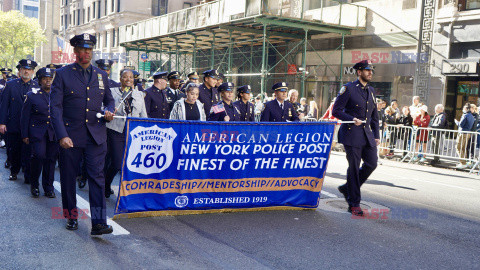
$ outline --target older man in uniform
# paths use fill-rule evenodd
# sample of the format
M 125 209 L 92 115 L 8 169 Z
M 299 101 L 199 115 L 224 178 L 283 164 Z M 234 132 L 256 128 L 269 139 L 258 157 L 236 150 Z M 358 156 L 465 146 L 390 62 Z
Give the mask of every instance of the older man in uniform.
M 17 176 L 22 166 L 22 161 L 26 166 L 30 153 L 30 147 L 22 142 L 20 123 L 21 112 L 24 101 L 28 92 L 35 88 L 39 88 L 38 84 L 32 80 L 34 70 L 37 65 L 35 61 L 24 59 L 19 62 L 19 70 L 21 78 L 13 80 L 7 82 L 6 86 L 2 95 L 2 101 L 0 107 L 0 133 L 4 134 L 7 133 L 8 148 L 8 154 L 11 164 L 9 180 L 17 180 Z M 29 183 L 29 168 L 26 167 L 24 177 L 25 183 Z
M 76 56 L 76 62 L 66 66 L 56 71 L 56 76 L 53 82 L 51 97 L 51 114 L 56 136 L 60 144 L 60 175 L 62 199 L 64 215 L 67 220 L 66 229 L 71 230 L 78 230 L 76 199 L 76 177 L 79 173 L 80 167 L 80 162 L 83 156 L 85 161 L 89 190 L 90 209 L 92 225 L 91 235 L 98 235 L 112 233 L 113 229 L 106 222 L 106 200 L 104 196 L 105 180 L 103 171 L 107 146 L 106 142 L 107 136 L 105 121 L 113 121 L 114 101 L 109 86 L 108 75 L 103 71 L 91 65 L 92 54 L 96 41 L 95 36 L 89 34 L 75 35 L 70 41 Z M 104 114 L 104 119 L 97 118 L 97 113 Z
M 204 78 L 204 82 L 200 85 L 199 90 L 199 95 L 198 100 L 204 104 L 204 110 L 206 115 L 210 115 L 210 110 L 213 105 L 218 103 L 220 99 L 217 89 L 215 87 L 217 83 L 218 77 L 219 79 L 219 74 L 217 70 L 213 69 L 214 70 L 208 70 L 203 72 Z
M 274 90 L 275 95 L 275 99 L 266 103 L 265 108 L 262 113 L 261 118 L 261 122 L 283 122 L 300 121 L 296 111 L 293 106 L 290 102 L 286 101 L 287 97 L 287 93 L 288 87 L 286 82 L 280 82 L 273 85 L 272 90 Z
M 150 118 L 169 119 L 170 113 L 170 107 L 167 100 L 167 95 L 166 91 L 167 83 L 167 72 L 158 72 L 153 75 L 154 83 L 151 87 L 145 90 L 145 104 L 147 112 L 148 117 Z
M 255 122 L 254 105 L 249 101 L 251 97 L 251 86 L 249 85 L 245 85 L 240 87 L 237 90 L 237 96 L 238 100 L 234 102 L 234 106 L 235 106 L 239 109 L 240 113 L 240 121 L 251 122 Z
M 186 95 L 179 90 L 180 86 L 181 76 L 179 72 L 177 71 L 173 71 L 169 73 L 167 77 L 169 82 L 169 86 L 166 90 L 167 97 L 167 101 L 170 107 L 170 112 L 173 107 L 174 103 L 178 100 L 182 98 L 186 98 Z
M 375 100 L 374 89 L 368 84 L 372 79 L 373 71 L 373 67 L 369 61 L 365 60 L 355 64 L 353 68 L 357 71 L 358 78 L 356 81 L 345 84 L 340 90 L 333 107 L 332 114 L 335 117 L 343 121 L 353 121 L 353 124 L 342 124 L 338 133 L 338 141 L 344 145 L 349 166 L 347 170 L 347 183 L 337 188 L 346 198 L 348 205 L 348 210 L 352 215 L 363 216 L 364 214 L 360 206 L 361 197 L 360 188 L 377 166 L 377 146 L 380 142 L 379 137 L 379 120 Z M 363 159 L 363 164 L 360 168 L 360 163 Z
M 96 65 L 97 63 L 97 67 L 104 71 L 108 74 L 109 78 L 110 89 L 111 88 L 116 87 L 120 87 L 121 84 L 115 81 L 110 78 L 111 74 L 111 69 L 114 63 L 114 61 L 112 60 L 103 59 L 100 59 L 95 61 Z
M 55 166 L 59 150 L 57 141 L 54 132 L 50 114 L 50 90 L 55 71 L 49 68 L 43 68 L 36 72 L 41 88 L 42 89 L 34 89 L 27 93 L 27 97 L 22 108 L 21 121 L 21 132 L 24 143 L 31 145 L 31 162 L 26 166 L 30 166 L 30 175 L 31 193 L 33 197 L 39 197 L 39 178 L 42 173 L 42 186 L 46 197 L 55 198 L 53 183 L 54 181 Z

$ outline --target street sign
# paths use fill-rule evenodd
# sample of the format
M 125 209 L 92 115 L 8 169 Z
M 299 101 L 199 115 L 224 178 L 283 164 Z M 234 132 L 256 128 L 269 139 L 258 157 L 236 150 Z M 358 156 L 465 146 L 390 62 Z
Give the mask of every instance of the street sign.
M 148 59 L 148 55 L 146 53 L 142 53 L 144 54 L 141 54 L 141 58 L 145 63 Z
M 150 72 L 151 68 L 151 62 L 140 62 L 139 65 L 139 70 L 146 71 L 146 72 Z

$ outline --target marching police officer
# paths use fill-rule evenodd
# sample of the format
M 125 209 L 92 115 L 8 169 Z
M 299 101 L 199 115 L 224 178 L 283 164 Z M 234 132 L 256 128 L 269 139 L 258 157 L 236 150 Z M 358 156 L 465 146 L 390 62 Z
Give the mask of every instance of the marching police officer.
M 2 73 L 2 79 L 0 81 L 0 85 L 5 86 L 7 81 L 7 75 L 9 75 L 12 71 L 11 69 L 7 68 L 4 68 L 0 69 L 0 70 Z
M 342 124 L 338 133 L 338 141 L 344 145 L 349 166 L 347 170 L 347 183 L 337 188 L 345 197 L 349 205 L 348 210 L 352 215 L 363 216 L 363 212 L 360 207 L 361 196 L 360 191 L 361 186 L 375 169 L 377 165 L 377 146 L 379 143 L 379 120 L 375 102 L 375 98 L 374 89 L 369 84 L 372 78 L 373 72 L 373 67 L 369 61 L 365 60 L 353 65 L 358 75 L 358 80 L 346 84 L 341 88 L 333 106 L 332 115 L 337 118 L 343 121 L 354 121 L 354 124 Z M 361 160 L 363 160 L 363 165 L 360 167 Z
M 95 61 L 95 62 L 97 65 L 97 67 L 106 72 L 110 78 L 111 72 L 111 67 L 113 66 L 114 62 L 113 60 L 101 59 Z M 116 87 L 120 87 L 120 83 L 117 82 L 109 78 L 110 89 L 111 88 Z
M 78 230 L 78 211 L 76 205 L 76 177 L 80 170 L 80 160 L 84 157 L 89 188 L 90 209 L 92 225 L 91 235 L 98 235 L 112 233 L 113 229 L 106 222 L 106 200 L 104 195 L 105 183 L 103 170 L 107 148 L 107 134 L 105 120 L 109 121 L 113 120 L 114 102 L 110 89 L 107 73 L 91 65 L 93 50 L 96 43 L 95 36 L 88 34 L 81 34 L 73 37 L 70 41 L 76 56 L 76 62 L 66 66 L 56 71 L 56 75 L 52 85 L 51 102 L 51 115 L 56 136 L 61 147 L 59 160 L 62 202 L 68 230 Z M 104 114 L 104 119 L 97 118 L 97 113 Z
M 225 81 L 225 77 L 223 73 L 219 73 L 218 80 L 217 78 L 216 88 L 217 88 Z
M 37 76 L 40 83 L 41 89 L 32 88 L 32 91 L 28 92 L 26 100 L 22 107 L 21 122 L 21 132 L 24 143 L 31 146 L 30 178 L 31 190 L 31 194 L 35 197 L 39 197 L 39 178 L 42 173 L 42 186 L 46 197 L 55 198 L 53 183 L 54 179 L 55 168 L 58 152 L 58 143 L 56 141 L 50 114 L 50 90 L 55 71 L 49 68 L 43 68 L 37 71 Z
M 166 92 L 167 82 L 167 72 L 158 72 L 153 75 L 154 83 L 151 87 L 145 90 L 145 104 L 147 112 L 148 117 L 151 118 L 169 119 L 170 113 L 170 106 L 168 102 L 168 97 Z
M 251 97 L 251 86 L 249 85 L 245 85 L 240 87 L 237 90 L 237 96 L 238 100 L 234 102 L 234 104 L 239 110 L 241 115 L 240 116 L 240 121 L 251 122 L 255 122 L 254 105 L 249 101 Z
M 134 76 L 134 86 L 136 86 L 138 90 L 143 92 L 144 90 L 143 86 L 141 82 L 141 77 L 140 79 L 141 74 L 137 71 L 136 70 L 132 70 L 132 72 Z
M 189 81 L 197 84 L 199 83 L 199 74 L 195 71 L 190 73 L 187 75 Z
M 288 87 L 286 82 L 280 82 L 276 83 L 272 86 L 272 90 L 274 90 L 275 95 L 275 99 L 266 103 L 263 111 L 261 117 L 261 122 L 280 122 L 295 121 L 299 121 L 298 115 L 293 106 L 290 102 L 286 101 L 287 97 L 287 93 Z
M 173 107 L 173 104 L 178 100 L 182 98 L 186 98 L 186 95 L 179 90 L 180 86 L 181 78 L 180 73 L 177 71 L 173 71 L 169 73 L 167 77 L 169 82 L 169 86 L 166 90 L 167 97 L 167 101 L 170 107 L 170 112 Z
M 210 115 L 210 110 L 213 105 L 218 103 L 220 98 L 219 97 L 218 92 L 215 86 L 219 77 L 219 74 L 217 70 L 213 69 L 214 70 L 208 70 L 203 72 L 204 78 L 204 82 L 200 85 L 199 90 L 200 90 L 198 100 L 204 104 L 205 115 Z
M 233 94 L 234 84 L 230 82 L 227 82 L 220 85 L 218 89 L 220 93 L 222 100 L 211 108 L 210 114 L 207 121 L 240 121 L 240 112 L 236 106 L 234 106 L 233 102 L 234 92 Z
M 34 70 L 37 65 L 35 61 L 24 59 L 19 61 L 19 70 L 21 78 L 13 80 L 7 82 L 6 86 L 2 95 L 2 103 L 0 107 L 0 133 L 7 134 L 8 148 L 9 146 L 8 154 L 11 164 L 9 180 L 16 180 L 23 163 L 26 165 L 28 163 L 29 151 L 29 146 L 23 143 L 20 128 L 20 120 L 22 107 L 27 94 L 33 88 L 39 88 L 38 84 L 32 80 Z M 29 183 L 29 169 L 27 166 L 24 176 L 25 183 Z

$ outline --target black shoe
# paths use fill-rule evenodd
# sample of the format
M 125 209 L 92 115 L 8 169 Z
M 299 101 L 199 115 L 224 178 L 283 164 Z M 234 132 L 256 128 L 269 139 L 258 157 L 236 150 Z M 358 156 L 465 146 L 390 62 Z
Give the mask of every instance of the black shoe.
M 7 169 L 11 167 L 11 165 L 9 161 L 7 160 L 5 163 L 5 168 L 7 168 Z
M 12 174 L 9 176 L 9 180 L 12 181 L 18 180 L 17 179 L 17 175 L 16 174 Z
M 37 188 L 31 188 L 31 193 L 33 197 L 38 198 L 40 194 L 39 189 Z
M 84 177 L 78 176 L 80 177 L 77 177 L 78 186 L 80 189 L 85 187 L 86 185 L 86 179 L 82 178 Z
M 338 186 L 338 190 L 344 197 L 348 205 L 347 194 L 347 190 L 345 186 L 346 185 L 340 185 L 342 186 Z
M 348 212 L 352 213 L 352 215 L 359 216 L 364 216 L 364 214 L 363 210 L 359 207 L 358 206 L 356 207 L 349 206 L 348 208 Z
M 69 230 L 77 230 L 78 228 L 78 223 L 77 219 L 69 219 L 67 220 L 66 229 Z
M 93 226 L 91 231 L 91 235 L 96 235 L 109 234 L 113 232 L 113 230 L 112 226 L 105 224 L 97 224 Z
M 56 196 L 54 191 L 47 191 L 46 193 L 45 191 L 45 196 L 49 198 L 55 198 Z
M 114 193 L 113 189 L 110 189 L 106 188 L 105 191 L 105 198 L 109 198 L 111 194 L 112 196 Z

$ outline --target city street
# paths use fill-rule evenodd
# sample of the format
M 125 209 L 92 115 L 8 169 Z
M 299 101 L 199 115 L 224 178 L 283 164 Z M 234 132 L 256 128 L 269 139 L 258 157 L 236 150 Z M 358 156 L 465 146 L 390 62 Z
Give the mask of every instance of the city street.
M 30 197 L 29 186 L 23 183 L 23 176 L 14 182 L 8 181 L 8 170 L 2 169 L 0 175 L 0 269 L 67 269 L 304 269 L 367 269 L 392 267 L 406 269 L 478 269 L 480 261 L 480 243 L 478 235 L 480 231 L 480 176 L 448 170 L 384 160 L 362 188 L 363 201 L 366 208 L 373 206 L 365 219 L 353 219 L 345 210 L 347 205 L 336 187 L 345 181 L 346 161 L 344 153 L 332 152 L 319 208 L 314 211 L 277 211 L 212 214 L 114 220 L 119 225 L 114 227 L 116 235 L 107 235 L 96 238 L 90 236 L 90 219 L 80 219 L 78 231 L 66 231 L 64 219 L 52 218 L 52 208 L 61 207 L 60 191 L 56 190 L 57 198 L 49 199 L 43 196 L 37 199 Z M 107 200 L 108 216 L 112 218 L 116 195 Z M 88 187 L 78 191 L 78 195 L 88 201 Z M 0 165 L 5 162 L 5 149 L 0 151 Z M 117 194 L 118 176 L 115 181 Z M 57 169 L 56 182 L 59 178 Z

